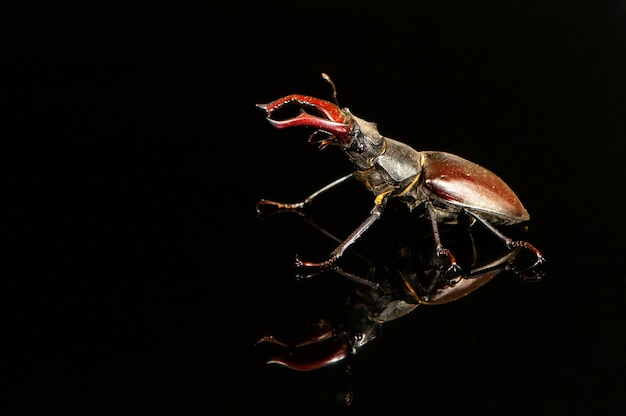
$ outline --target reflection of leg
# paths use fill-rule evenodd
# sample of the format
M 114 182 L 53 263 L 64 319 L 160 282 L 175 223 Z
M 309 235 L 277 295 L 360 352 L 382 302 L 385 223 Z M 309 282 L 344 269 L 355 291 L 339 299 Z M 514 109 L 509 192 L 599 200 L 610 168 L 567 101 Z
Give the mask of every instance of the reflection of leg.
M 334 269 L 338 274 L 355 282 L 356 283 L 364 285 L 374 289 L 378 289 L 380 284 L 367 278 L 362 277 L 356 274 L 346 271 L 340 267 L 336 266 Z
M 520 240 L 514 240 L 504 235 L 490 223 L 480 215 L 474 212 L 464 208 L 463 210 L 465 214 L 475 219 L 479 222 L 499 239 L 504 243 L 509 250 L 512 250 L 516 248 L 525 248 L 532 252 L 535 256 L 535 262 L 529 267 L 524 270 L 518 272 L 525 278 L 529 280 L 540 280 L 540 275 L 528 275 L 528 277 L 524 276 L 524 272 L 529 272 L 534 270 L 538 267 L 545 263 L 545 259 L 540 251 L 528 242 Z
M 285 203 L 279 202 L 263 199 L 259 200 L 256 206 L 257 213 L 261 215 L 261 206 L 272 206 L 279 210 L 294 210 L 301 209 L 310 204 L 316 197 L 334 187 L 342 183 L 353 176 L 353 174 L 349 174 L 332 182 L 320 189 L 310 195 L 303 200 L 299 202 L 293 203 Z

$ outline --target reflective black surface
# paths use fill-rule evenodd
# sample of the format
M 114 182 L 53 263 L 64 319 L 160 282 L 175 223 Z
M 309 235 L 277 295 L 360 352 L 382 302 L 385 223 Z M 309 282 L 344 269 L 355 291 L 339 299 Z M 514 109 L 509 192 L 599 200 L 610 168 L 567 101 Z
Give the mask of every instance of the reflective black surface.
M 626 10 L 623 2 L 456 2 L 400 5 L 293 2 L 205 4 L 193 1 L 132 3 L 26 2 L 2 7 L 6 65 L 3 151 L 5 175 L 2 278 L 3 382 L 0 405 L 7 414 L 252 414 L 341 414 L 345 413 L 486 414 L 621 414 L 626 408 L 626 284 L 623 267 L 622 142 L 626 134 Z M 340 319 L 356 283 L 331 271 L 297 282 L 294 255 L 315 261 L 324 259 L 337 244 L 294 213 L 257 219 L 254 206 L 259 198 L 296 201 L 349 171 L 350 165 L 336 148 L 320 152 L 307 144 L 305 130 L 274 131 L 254 105 L 296 92 L 331 100 L 331 91 L 320 72 L 330 73 L 338 89 L 338 101 L 358 116 L 378 123 L 380 132 L 422 150 L 442 150 L 457 154 L 495 171 L 515 190 L 532 216 L 525 238 L 542 251 L 549 262 L 543 281 L 529 284 L 506 270 L 467 297 L 445 305 L 426 305 L 383 326 L 380 336 L 349 359 L 350 376 L 344 362 L 309 373 L 264 364 L 270 351 L 254 342 L 269 331 L 296 332 L 309 321 Z M 367 191 L 354 182 L 324 196 L 308 211 L 317 223 L 337 236 L 347 236 L 366 216 L 373 201 Z M 347 262 L 365 273 L 362 258 L 389 258 L 398 248 L 398 233 L 423 226 L 389 212 L 348 252 Z M 347 390 L 354 395 L 349 408 L 343 402 Z

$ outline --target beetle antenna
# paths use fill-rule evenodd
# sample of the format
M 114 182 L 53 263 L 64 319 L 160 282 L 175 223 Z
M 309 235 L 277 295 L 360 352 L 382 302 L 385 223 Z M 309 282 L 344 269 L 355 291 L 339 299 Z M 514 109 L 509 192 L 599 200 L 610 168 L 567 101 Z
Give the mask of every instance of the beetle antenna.
M 324 73 L 321 73 L 322 77 L 331 85 L 333 92 L 332 96 L 337 106 L 340 107 L 337 98 L 337 93 L 335 85 L 328 74 Z

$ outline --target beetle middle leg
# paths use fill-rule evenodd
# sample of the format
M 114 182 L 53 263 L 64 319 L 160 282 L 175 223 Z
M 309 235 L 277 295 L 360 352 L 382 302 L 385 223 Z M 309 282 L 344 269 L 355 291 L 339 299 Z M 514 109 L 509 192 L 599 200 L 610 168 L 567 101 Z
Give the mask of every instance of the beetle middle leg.
M 258 215 L 262 214 L 261 206 L 272 206 L 279 210 L 299 210 L 311 204 L 314 199 L 318 196 L 351 178 L 355 175 L 352 173 L 337 179 L 311 194 L 302 201 L 294 203 L 286 203 L 263 199 L 259 200 L 256 205 L 256 210 Z
M 457 282 L 461 275 L 461 269 L 452 253 L 442 245 L 440 237 L 438 225 L 432 202 L 429 201 L 425 203 L 428 216 L 430 220 L 433 233 L 433 237 L 435 241 L 435 248 L 437 257 L 446 257 L 450 264 L 447 269 L 445 274 L 453 277 Z M 454 284 L 454 280 L 449 283 Z
M 510 250 L 517 248 L 524 248 L 532 252 L 535 256 L 535 260 L 533 264 L 523 270 L 517 270 L 513 268 L 513 271 L 524 279 L 533 281 L 542 279 L 540 274 L 535 273 L 537 269 L 545 263 L 545 259 L 540 251 L 528 242 L 520 240 L 514 240 L 504 235 L 488 221 L 478 214 L 466 208 L 463 208 L 463 213 L 473 218 L 479 222 L 506 245 L 506 247 Z

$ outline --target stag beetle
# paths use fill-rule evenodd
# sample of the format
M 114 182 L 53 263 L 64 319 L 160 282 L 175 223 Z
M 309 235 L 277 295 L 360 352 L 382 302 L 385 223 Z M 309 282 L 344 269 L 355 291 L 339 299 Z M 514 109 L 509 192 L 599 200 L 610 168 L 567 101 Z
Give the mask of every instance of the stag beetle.
M 354 166 L 354 172 L 340 178 L 321 188 L 299 203 L 285 203 L 262 199 L 257 204 L 257 212 L 261 214 L 261 206 L 272 206 L 280 210 L 299 210 L 310 204 L 317 196 L 353 177 L 365 185 L 374 195 L 374 205 L 369 215 L 323 262 L 302 261 L 296 255 L 296 267 L 331 268 L 349 247 L 380 218 L 391 197 L 401 201 L 412 210 L 429 219 L 432 227 L 436 256 L 448 262 L 448 271 L 453 275 L 458 274 L 459 265 L 451 251 L 444 247 L 439 234 L 438 223 L 458 224 L 462 217 L 469 219 L 471 224 L 478 222 L 492 232 L 510 250 L 519 247 L 529 250 L 535 255 L 535 266 L 546 262 L 541 252 L 528 242 L 509 238 L 500 232 L 495 226 L 516 224 L 528 221 L 530 216 L 517 196 L 501 178 L 487 169 L 456 155 L 439 151 L 418 151 L 399 141 L 382 136 L 379 132 L 375 123 L 364 120 L 352 114 L 348 108 L 340 108 L 337 102 L 336 88 L 328 75 L 322 73 L 322 77 L 332 86 L 335 103 L 300 94 L 288 95 L 266 104 L 256 104 L 266 113 L 268 121 L 277 129 L 300 126 L 311 127 L 316 130 L 309 136 L 308 141 L 322 149 L 335 144 L 344 151 Z M 282 120 L 272 119 L 274 112 L 290 104 L 294 104 L 317 111 L 320 116 L 307 113 L 302 107 L 300 114 L 294 117 Z

